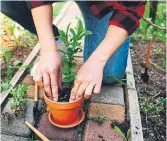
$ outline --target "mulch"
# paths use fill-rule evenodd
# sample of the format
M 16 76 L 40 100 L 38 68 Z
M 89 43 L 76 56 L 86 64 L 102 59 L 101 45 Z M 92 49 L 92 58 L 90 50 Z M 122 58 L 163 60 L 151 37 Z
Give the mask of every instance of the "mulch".
M 151 66 L 149 70 L 149 76 L 150 78 L 148 82 L 143 82 L 141 78 L 141 73 L 144 72 L 145 64 L 145 58 L 148 46 L 148 41 L 143 41 L 139 42 L 133 42 L 133 46 L 131 50 L 132 60 L 134 72 L 135 81 L 137 90 L 139 92 L 138 94 L 139 98 L 140 106 L 144 104 L 150 107 L 150 103 L 157 105 L 155 110 L 150 110 L 146 115 L 141 109 L 141 114 L 142 122 L 144 137 L 145 141 L 166 141 L 166 108 L 164 107 L 160 104 L 162 100 L 166 97 L 166 72 L 163 71 L 154 65 L 151 64 Z M 157 41 L 152 43 L 151 62 L 152 62 L 162 68 L 163 64 L 162 58 L 167 55 L 166 54 L 166 47 L 164 43 L 160 41 Z M 158 48 L 162 49 L 162 53 L 158 55 L 156 54 L 155 54 L 154 50 Z M 159 113 L 156 112 L 156 108 L 157 110 L 159 106 L 160 110 L 161 109 Z

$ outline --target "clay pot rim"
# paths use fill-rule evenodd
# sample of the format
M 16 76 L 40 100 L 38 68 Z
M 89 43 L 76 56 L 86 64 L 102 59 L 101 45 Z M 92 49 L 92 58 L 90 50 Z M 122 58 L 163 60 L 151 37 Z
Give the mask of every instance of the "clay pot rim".
M 46 93 L 44 93 L 44 98 L 45 98 L 50 102 L 55 104 L 66 105 L 75 103 L 79 101 L 83 98 L 83 96 L 76 100 L 71 102 L 57 102 L 50 99 L 46 96 Z

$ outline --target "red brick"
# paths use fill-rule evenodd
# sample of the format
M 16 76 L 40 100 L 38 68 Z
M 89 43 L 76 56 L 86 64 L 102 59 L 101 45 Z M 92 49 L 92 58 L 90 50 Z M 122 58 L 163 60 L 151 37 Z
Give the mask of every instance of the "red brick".
M 88 118 L 90 119 L 94 117 L 103 116 L 107 117 L 109 120 L 118 122 L 120 123 L 124 122 L 125 118 L 125 108 L 123 106 L 119 105 L 102 104 L 98 103 L 91 103 L 89 104 L 88 113 Z
M 32 76 L 29 74 L 27 74 L 23 80 L 22 83 L 25 84 L 30 85 L 34 85 L 35 83 Z
M 90 120 L 86 123 L 84 134 L 83 141 L 103 141 L 101 140 L 108 141 L 123 141 L 123 139 L 111 126 L 111 122 L 106 122 L 102 124 L 99 124 Z
M 53 126 L 50 122 L 48 118 L 48 113 L 44 113 L 41 118 L 38 128 L 38 130 L 42 133 L 48 138 L 51 140 L 60 140 L 73 141 L 77 141 L 78 137 L 78 130 L 77 130 L 78 128 L 76 127 L 67 129 L 63 129 Z

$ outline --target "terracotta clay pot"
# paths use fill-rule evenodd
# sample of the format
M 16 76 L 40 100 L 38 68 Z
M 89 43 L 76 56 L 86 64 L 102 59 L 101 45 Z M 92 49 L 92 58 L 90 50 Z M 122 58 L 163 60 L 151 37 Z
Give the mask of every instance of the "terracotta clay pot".
M 55 120 L 57 124 L 58 123 L 62 125 L 66 125 L 74 123 L 77 119 L 79 115 L 79 113 L 81 109 L 81 107 L 83 103 L 84 98 L 82 97 L 77 100 L 73 102 L 56 102 L 49 99 L 46 95 L 45 93 L 44 95 L 44 99 L 49 108 L 52 115 L 54 119 L 54 122 Z

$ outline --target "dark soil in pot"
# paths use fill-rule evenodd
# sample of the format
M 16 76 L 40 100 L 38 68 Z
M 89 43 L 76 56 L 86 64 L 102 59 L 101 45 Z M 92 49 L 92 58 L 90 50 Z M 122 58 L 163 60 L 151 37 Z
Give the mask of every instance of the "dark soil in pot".
M 63 89 L 59 89 L 58 96 L 58 102 L 69 102 L 71 92 L 71 88 L 65 87 L 61 88 Z

